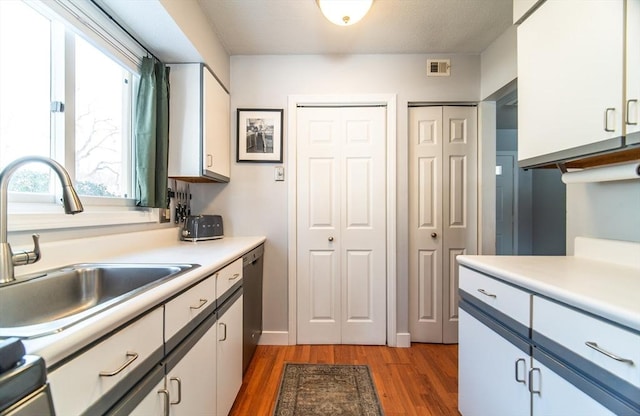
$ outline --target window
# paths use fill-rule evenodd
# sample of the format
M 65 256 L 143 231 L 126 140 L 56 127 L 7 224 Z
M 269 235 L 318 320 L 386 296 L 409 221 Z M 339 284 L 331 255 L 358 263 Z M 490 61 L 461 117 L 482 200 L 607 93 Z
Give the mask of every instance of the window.
M 63 164 L 69 172 L 80 195 L 122 199 L 131 197 L 132 177 L 131 126 L 133 102 L 133 88 L 138 79 L 136 74 L 103 51 L 108 50 L 70 24 L 45 9 L 38 2 L 23 2 L 19 0 L 0 0 L 0 115 L 0 169 L 19 157 L 30 155 L 48 156 Z M 22 168 L 13 175 L 9 190 L 32 199 L 36 194 L 53 196 L 57 182 L 52 180 L 50 169 L 40 164 L 33 164 Z

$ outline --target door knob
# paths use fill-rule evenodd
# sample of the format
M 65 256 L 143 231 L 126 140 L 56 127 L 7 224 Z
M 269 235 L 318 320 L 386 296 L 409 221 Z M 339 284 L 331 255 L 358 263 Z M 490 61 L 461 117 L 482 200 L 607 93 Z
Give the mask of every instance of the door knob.
M 327 238 L 329 239 L 328 240 L 329 242 L 333 242 L 334 240 L 335 239 L 331 236 Z
M 431 235 L 432 238 L 436 238 L 437 237 L 437 233 L 436 232 L 432 232 Z

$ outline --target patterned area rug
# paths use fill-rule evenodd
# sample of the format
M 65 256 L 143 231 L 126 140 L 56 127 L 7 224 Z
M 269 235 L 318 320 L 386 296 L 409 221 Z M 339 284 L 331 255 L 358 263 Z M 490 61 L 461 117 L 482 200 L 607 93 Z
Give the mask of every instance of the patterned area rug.
M 346 365 L 302 364 L 286 363 L 284 369 L 274 416 L 382 416 L 383 412 L 374 386 L 369 367 L 365 365 Z

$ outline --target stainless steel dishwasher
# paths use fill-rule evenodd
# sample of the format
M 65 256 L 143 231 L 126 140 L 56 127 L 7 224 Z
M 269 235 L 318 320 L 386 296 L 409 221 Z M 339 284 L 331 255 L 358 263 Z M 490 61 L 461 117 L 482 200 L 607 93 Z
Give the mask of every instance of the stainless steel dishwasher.
M 244 293 L 243 308 L 243 373 L 245 372 L 252 358 L 262 333 L 262 313 L 263 273 L 263 261 L 264 245 L 262 244 L 243 256 L 243 289 Z

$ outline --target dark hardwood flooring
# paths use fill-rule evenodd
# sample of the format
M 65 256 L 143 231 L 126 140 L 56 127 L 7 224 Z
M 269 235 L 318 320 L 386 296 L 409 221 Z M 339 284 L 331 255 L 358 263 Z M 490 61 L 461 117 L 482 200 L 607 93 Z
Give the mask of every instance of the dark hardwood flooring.
M 411 348 L 393 348 L 382 346 L 332 345 L 258 346 L 256 353 L 244 377 L 242 386 L 230 414 L 234 416 L 271 416 L 275 405 L 284 362 L 341 364 L 366 364 L 370 367 L 385 416 L 413 415 L 418 416 L 459 416 L 457 405 L 458 378 L 457 369 L 458 345 L 424 344 L 412 344 Z

